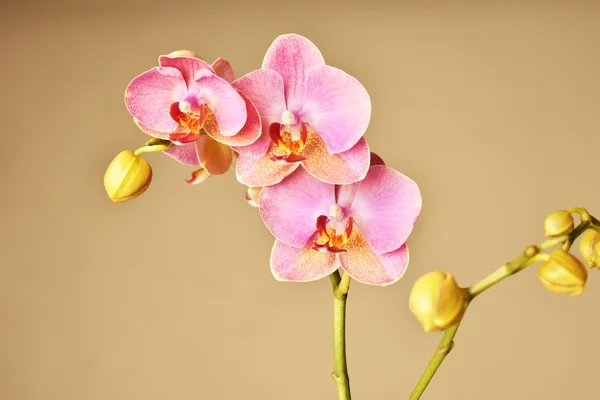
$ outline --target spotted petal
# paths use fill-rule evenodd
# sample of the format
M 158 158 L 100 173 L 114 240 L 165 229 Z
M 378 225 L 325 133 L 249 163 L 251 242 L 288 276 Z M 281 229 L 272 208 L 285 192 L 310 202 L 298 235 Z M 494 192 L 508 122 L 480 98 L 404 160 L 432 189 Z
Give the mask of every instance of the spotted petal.
M 240 91 L 237 91 L 244 100 L 246 105 L 247 120 L 243 128 L 236 134 L 232 136 L 225 136 L 221 134 L 218 126 L 211 126 L 211 124 L 217 124 L 217 121 L 212 116 L 206 120 L 204 126 L 205 130 L 212 138 L 221 143 L 231 146 L 248 146 L 255 142 L 260 137 L 262 126 L 260 117 L 256 108 L 253 103 L 249 100 L 245 94 Z
M 208 121 L 205 124 L 205 131 L 211 129 L 214 135 L 219 134 L 223 136 L 232 136 L 238 133 L 243 127 L 247 121 L 246 103 L 238 91 L 234 88 L 226 81 L 213 74 L 200 76 L 195 82 L 193 88 L 189 89 L 197 93 L 199 103 L 207 105 L 210 111 L 210 116 L 216 118 L 216 124 L 206 125 Z
M 343 269 L 354 279 L 362 283 L 383 286 L 391 284 L 400 279 L 404 274 L 409 262 L 409 254 L 407 246 L 403 244 L 400 248 L 390 252 L 377 255 L 373 251 L 363 235 L 360 232 L 356 231 L 352 233 L 349 241 L 345 247 L 347 251 L 342 253 L 338 253 L 338 258 Z
M 178 128 L 179 124 L 171 116 L 169 112 L 172 104 L 184 98 L 187 92 L 186 83 L 180 71 L 174 68 L 168 67 L 156 67 L 139 75 L 132 80 L 126 89 L 125 94 L 125 103 L 128 110 L 132 116 L 138 120 L 145 126 L 154 131 L 163 132 L 173 132 Z
M 247 156 L 240 153 L 237 159 L 236 168 L 236 177 L 239 182 L 247 186 L 256 187 L 275 185 L 279 183 L 299 167 L 300 163 L 293 163 L 283 164 L 275 162 L 270 159 L 270 154 L 257 158 Z
M 186 165 L 196 166 L 199 165 L 199 162 L 196 149 L 196 145 L 192 142 L 193 143 L 189 143 L 181 145 L 176 145 L 164 151 L 164 153 L 171 157 L 180 163 Z
M 307 71 L 306 78 L 306 93 L 302 113 L 302 119 L 309 124 L 321 137 L 330 153 L 335 154 L 349 150 L 364 136 L 370 121 L 371 113 L 371 104 L 370 97 L 366 90 L 358 80 L 341 70 L 331 66 L 322 65 L 314 67 Z
M 422 204 L 421 194 L 418 186 L 412 179 L 389 167 L 379 165 L 370 167 L 369 172 L 358 188 L 353 202 L 351 211 L 357 225 L 361 230 L 376 254 L 386 253 L 398 248 L 406 242 L 413 229 L 421 210 Z
M 323 253 L 306 247 L 300 248 L 291 247 L 278 240 L 276 240 L 272 250 L 270 264 L 273 275 L 278 281 L 288 281 L 305 282 L 317 280 L 326 277 L 335 271 L 338 267 L 336 258 L 333 253 Z
M 259 200 L 259 210 L 264 223 L 274 236 L 287 245 L 295 247 L 304 247 L 315 232 L 317 219 L 321 215 L 329 215 L 329 207 L 335 203 L 334 192 L 334 186 L 320 181 L 310 175 L 302 169 L 298 169 L 279 184 L 263 188 Z
M 275 71 L 282 77 L 285 89 L 285 97 L 287 104 L 287 109 L 293 112 L 300 112 L 303 103 L 306 87 L 306 80 L 307 72 L 311 67 L 326 65 L 321 53 L 314 43 L 302 36 L 295 34 L 286 34 L 277 37 L 267 51 L 262 64 L 262 69 L 267 69 Z
M 314 133 L 309 131 L 308 139 L 302 154 L 307 158 L 301 163 L 307 171 L 318 179 L 333 184 L 348 184 L 359 181 L 365 177 L 369 168 L 370 156 L 369 148 L 366 141 L 362 138 L 358 141 L 356 145 L 349 150 L 345 152 L 337 154 L 330 154 L 327 150 L 322 140 Z

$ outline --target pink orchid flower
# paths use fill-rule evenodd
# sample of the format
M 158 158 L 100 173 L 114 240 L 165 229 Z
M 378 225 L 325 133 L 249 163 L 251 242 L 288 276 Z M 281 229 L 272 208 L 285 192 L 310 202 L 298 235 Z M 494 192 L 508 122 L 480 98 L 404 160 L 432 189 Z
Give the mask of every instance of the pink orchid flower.
M 257 108 L 262 118 L 262 135 L 257 141 L 248 146 L 234 148 L 239 154 L 236 170 L 237 179 L 245 185 L 253 187 L 269 186 L 280 182 L 300 166 L 321 181 L 336 184 L 347 184 L 361 180 L 366 174 L 369 167 L 369 148 L 363 137 L 370 121 L 371 109 L 370 97 L 360 82 L 341 70 L 326 64 L 318 48 L 307 38 L 294 34 L 278 36 L 266 52 L 261 69 L 253 71 L 233 82 L 233 86 L 247 95 Z
M 367 284 L 388 285 L 400 279 L 406 270 L 409 260 L 409 254 L 406 242 L 419 216 L 423 204 L 418 184 L 406 176 L 386 166 L 378 156 L 372 155 L 372 165 L 363 181 L 347 185 L 333 185 L 320 181 L 302 169 L 298 169 L 279 184 L 262 188 L 259 198 L 259 208 L 262 219 L 276 239 L 271 256 L 271 270 L 276 279 L 283 281 L 313 281 L 329 275 L 340 266 L 354 279 Z
M 188 165 L 200 165 L 202 168 L 194 172 L 188 183 L 198 183 L 211 175 L 219 175 L 225 173 L 232 163 L 233 153 L 230 146 L 244 146 L 254 143 L 261 135 L 261 121 L 257 109 L 245 95 L 231 86 L 234 76 L 230 63 L 221 58 L 209 65 L 194 53 L 187 51 L 177 51 L 159 57 L 159 67 L 155 67 L 139 75 L 130 82 L 125 93 L 125 103 L 135 122 L 146 133 L 157 138 L 169 140 L 177 145 L 165 152 L 181 163 Z

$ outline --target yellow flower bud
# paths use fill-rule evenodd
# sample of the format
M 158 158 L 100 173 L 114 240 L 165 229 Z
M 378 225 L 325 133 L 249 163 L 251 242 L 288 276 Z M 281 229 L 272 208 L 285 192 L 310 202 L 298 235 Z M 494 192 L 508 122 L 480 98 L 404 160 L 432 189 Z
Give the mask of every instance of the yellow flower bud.
M 592 268 L 600 266 L 600 233 L 592 230 L 588 230 L 583 236 L 580 242 L 580 252 L 583 259 L 587 261 L 590 267 Z
M 152 177 L 152 168 L 145 159 L 135 155 L 133 151 L 125 150 L 117 155 L 108 166 L 104 176 L 104 185 L 109 198 L 115 202 L 120 202 L 135 198 L 144 193 L 151 183 Z
M 587 270 L 581 262 L 575 257 L 561 248 L 552 252 L 547 260 L 540 267 L 538 272 L 540 280 L 545 287 L 554 292 L 572 295 L 578 295 L 583 292 L 587 278 Z
M 574 220 L 572 214 L 566 210 L 560 210 L 550 214 L 545 220 L 544 226 L 545 228 L 545 233 L 547 237 L 551 237 L 558 236 L 571 233 L 574 228 Z
M 417 280 L 413 287 L 410 295 L 409 306 L 411 311 L 417 318 L 423 326 L 426 332 L 439 331 L 445 330 L 459 322 L 465 310 L 465 304 L 464 291 L 460 288 L 452 275 L 441 271 L 433 271 L 423 276 Z

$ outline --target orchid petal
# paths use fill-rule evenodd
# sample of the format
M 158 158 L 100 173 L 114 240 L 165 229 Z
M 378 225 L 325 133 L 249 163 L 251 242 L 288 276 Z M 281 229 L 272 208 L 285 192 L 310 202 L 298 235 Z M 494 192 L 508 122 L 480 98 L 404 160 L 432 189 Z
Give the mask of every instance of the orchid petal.
M 145 126 L 154 131 L 171 133 L 176 130 L 179 125 L 171 116 L 169 112 L 171 104 L 185 97 L 187 90 L 185 82 L 180 71 L 174 68 L 164 67 L 155 67 L 139 75 L 132 80 L 127 87 L 125 93 L 125 103 L 128 110 L 132 116 L 138 120 Z
M 335 254 L 331 253 L 323 253 L 306 247 L 300 248 L 291 247 L 278 240 L 276 240 L 271 253 L 270 265 L 273 276 L 279 281 L 286 281 L 307 282 L 317 280 L 326 277 L 335 271 L 338 267 Z
M 307 158 L 302 163 L 303 167 L 312 175 L 321 180 L 333 184 L 348 184 L 359 181 L 365 177 L 369 168 L 370 154 L 369 148 L 366 141 L 362 138 L 349 150 L 345 152 L 337 154 L 330 154 L 319 136 L 309 131 L 308 139 L 302 154 Z
M 205 135 L 195 142 L 195 146 L 197 153 L 197 157 L 202 167 L 211 175 L 221 175 L 227 172 L 231 165 L 233 157 L 233 153 L 230 147 L 215 140 L 209 136 Z
M 271 142 L 268 133 L 268 129 L 271 122 L 280 121 L 282 113 L 286 110 L 284 94 L 284 87 L 283 80 L 279 74 L 270 70 L 255 70 L 234 81 L 232 85 L 247 96 L 256 108 L 262 119 L 262 133 L 259 139 L 251 145 L 234 149 L 240 153 L 256 158 L 264 155 L 267 151 Z
M 349 208 L 352 204 L 361 182 L 359 181 L 354 183 L 345 185 L 336 185 L 335 189 L 336 197 L 336 203 L 344 208 Z M 370 166 L 377 165 L 385 165 L 384 161 L 380 156 L 373 152 L 370 152 Z
M 373 152 L 371 152 L 370 166 L 379 165 L 386 165 L 383 159 L 377 154 Z
M 321 215 L 328 215 L 330 206 L 335 203 L 333 185 L 322 182 L 312 176 L 302 169 L 298 169 L 279 184 L 263 188 L 259 201 L 259 211 L 264 223 L 273 235 L 287 245 L 295 247 L 303 247 L 315 232 L 317 218 Z
M 236 134 L 232 136 L 223 136 L 220 132 L 217 126 L 213 126 L 217 123 L 214 118 L 209 118 L 206 122 L 205 120 L 204 128 L 208 135 L 219 142 L 232 146 L 247 146 L 257 141 L 261 134 L 262 130 L 262 126 L 260 117 L 254 105 L 242 91 L 238 91 L 239 95 L 245 100 L 247 117 L 246 122 L 242 129 Z
M 287 109 L 293 112 L 300 112 L 303 103 L 306 87 L 306 80 L 307 72 L 311 67 L 326 65 L 321 53 L 314 43 L 302 36 L 295 34 L 285 34 L 277 37 L 267 51 L 262 64 L 262 69 L 266 69 L 276 71 L 283 79 Z
M 369 124 L 371 115 L 371 104 L 370 97 L 366 90 L 358 80 L 341 70 L 331 66 L 322 65 L 311 68 L 306 74 L 306 93 L 302 113 L 302 120 L 308 123 L 322 138 L 329 152 L 335 154 L 346 151 L 353 147 L 365 133 Z
M 249 157 L 240 153 L 237 160 L 236 167 L 236 177 L 239 182 L 247 186 L 253 186 L 258 187 L 274 185 L 279 183 L 299 167 L 300 163 L 293 163 L 285 164 L 272 161 L 269 154 L 263 156 L 258 158 Z
M 199 70 L 204 69 L 214 72 L 210 65 L 201 59 L 194 53 L 186 51 L 176 51 L 166 55 L 159 56 L 159 65 L 162 67 L 171 67 L 180 71 L 188 87 L 192 84 L 196 75 Z
M 187 143 L 189 144 L 176 145 L 164 151 L 165 154 L 171 157 L 180 163 L 186 165 L 196 166 L 199 165 L 199 162 L 197 154 L 196 147 L 195 143 Z
M 217 76 L 211 75 L 202 76 L 195 81 L 193 90 L 198 92 L 198 101 L 207 105 L 209 109 L 204 125 L 204 129 L 214 135 L 231 136 L 235 135 L 242 129 L 245 124 L 247 119 L 246 108 L 246 103 L 237 90 L 231 86 L 228 82 Z
M 343 253 L 338 253 L 338 258 L 343 269 L 354 279 L 362 283 L 383 286 L 391 284 L 400 279 L 404 274 L 407 268 L 409 261 L 409 254 L 407 246 L 405 244 L 393 251 L 377 255 L 373 251 L 363 235 L 358 231 L 354 231 L 345 247 L 347 251 Z
M 211 65 L 212 69 L 215 71 L 216 75 L 230 83 L 235 80 L 235 76 L 234 71 L 229 61 L 223 58 L 217 58 Z
M 422 205 L 422 198 L 418 185 L 410 178 L 391 168 L 384 166 L 373 166 L 359 186 L 353 202 L 351 211 L 356 223 L 366 238 L 376 254 L 386 253 L 398 248 L 405 243 L 412 231 L 420 213 Z
M 174 134 L 189 133 L 189 129 L 180 125 L 172 132 L 161 132 L 153 130 L 141 123 L 138 119 L 134 117 L 133 119 L 135 124 L 145 133 L 153 137 L 164 139 L 169 139 L 170 136 Z

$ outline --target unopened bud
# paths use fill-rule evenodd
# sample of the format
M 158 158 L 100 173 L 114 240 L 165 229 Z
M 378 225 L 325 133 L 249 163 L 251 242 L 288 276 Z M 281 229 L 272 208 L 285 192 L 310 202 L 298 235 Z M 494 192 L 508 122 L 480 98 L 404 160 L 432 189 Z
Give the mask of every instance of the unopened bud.
M 580 252 L 582 257 L 589 265 L 592 268 L 600 266 L 600 233 L 593 230 L 588 230 L 583 236 L 580 242 Z
M 575 257 L 566 251 L 559 249 L 552 252 L 549 256 L 548 260 L 541 265 L 538 272 L 539 277 L 543 285 L 548 289 L 554 292 L 572 295 L 578 295 L 583 292 L 587 278 L 587 271 L 583 264 Z
M 433 271 L 423 276 L 416 281 L 413 287 L 410 295 L 409 306 L 411 311 L 423 326 L 426 332 L 441 331 L 446 329 L 458 323 L 464 314 L 465 306 L 464 290 L 460 288 L 452 275 L 441 271 Z
M 568 234 L 572 232 L 574 228 L 574 220 L 572 214 L 566 210 L 560 210 L 550 214 L 545 220 L 544 226 L 545 230 L 546 237 L 553 237 Z
M 135 198 L 144 193 L 150 185 L 152 178 L 152 168 L 145 159 L 135 155 L 133 151 L 125 150 L 117 155 L 108 166 L 104 176 L 104 183 L 105 189 L 110 199 L 115 202 L 120 202 Z

